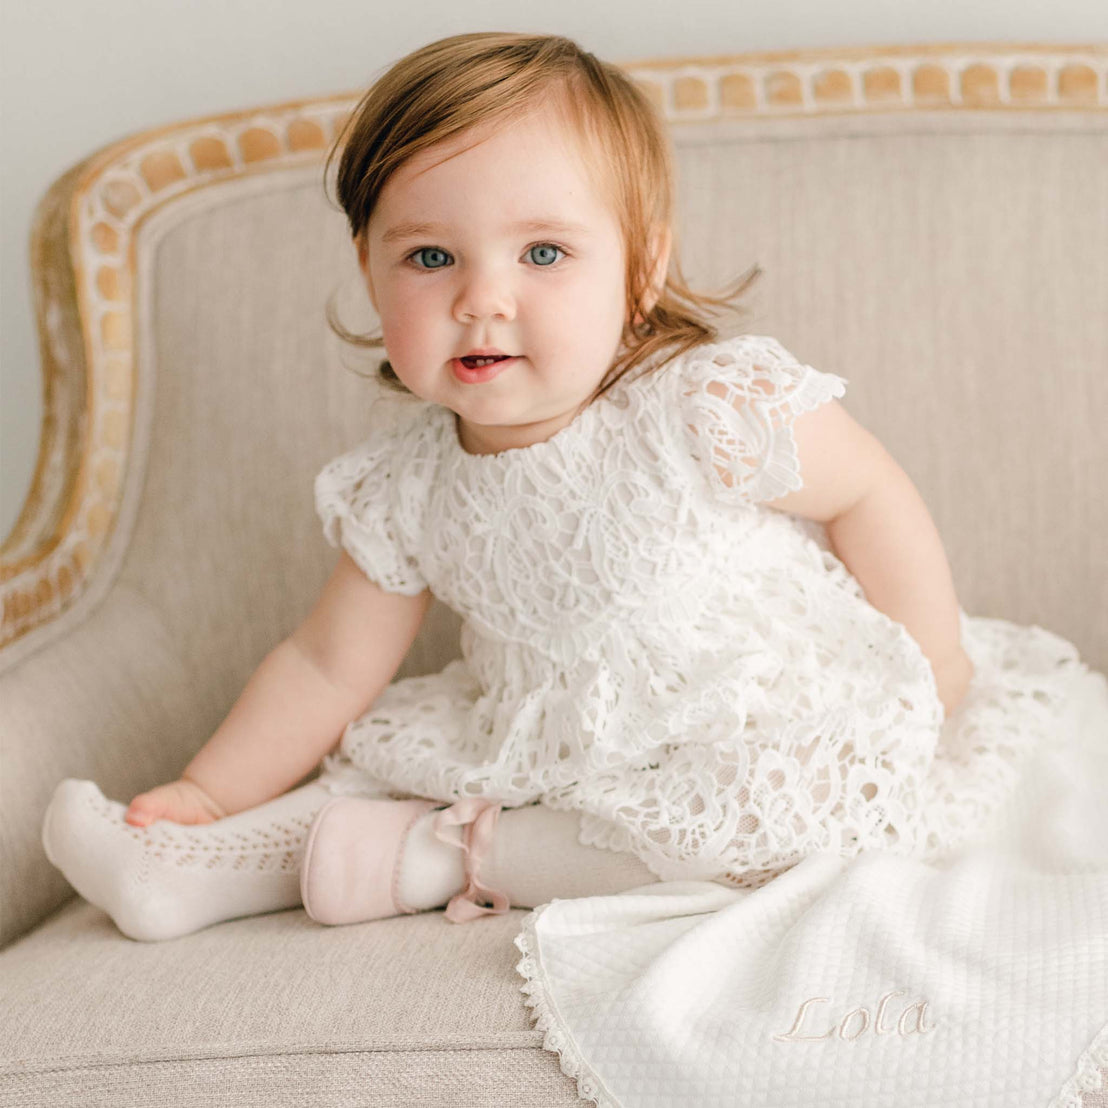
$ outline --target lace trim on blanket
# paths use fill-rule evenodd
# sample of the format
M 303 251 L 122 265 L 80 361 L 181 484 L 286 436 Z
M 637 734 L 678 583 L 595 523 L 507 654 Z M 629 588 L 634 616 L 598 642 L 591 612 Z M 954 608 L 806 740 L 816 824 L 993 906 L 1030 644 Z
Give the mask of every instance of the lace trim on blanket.
M 621 1108 L 618 1103 L 588 1066 L 572 1038 L 561 1025 L 545 986 L 542 968 L 536 953 L 537 949 L 536 925 L 543 912 L 551 905 L 559 901 L 556 897 L 550 904 L 538 907 L 525 917 L 522 929 L 513 941 L 523 956 L 514 968 L 526 981 L 521 987 L 526 1007 L 532 1009 L 530 1016 L 535 1030 L 543 1032 L 543 1049 L 556 1054 L 561 1071 L 575 1081 L 579 1098 L 591 1102 L 601 1108 Z
M 1094 1039 L 1087 1050 L 1080 1056 L 1075 1074 L 1065 1084 L 1059 1094 L 1046 1108 L 1084 1108 L 1083 1094 L 1098 1091 L 1107 1087 L 1102 1071 L 1108 1074 L 1108 1025 L 1106 1025 Z

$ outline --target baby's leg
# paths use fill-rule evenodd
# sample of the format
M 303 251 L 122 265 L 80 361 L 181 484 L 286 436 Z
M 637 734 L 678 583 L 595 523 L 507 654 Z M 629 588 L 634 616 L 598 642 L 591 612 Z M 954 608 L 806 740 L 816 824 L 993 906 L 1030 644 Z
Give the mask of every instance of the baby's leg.
M 219 921 L 300 905 L 299 872 L 305 841 L 315 814 L 333 795 L 315 781 L 255 807 L 205 825 L 184 825 L 162 820 L 141 829 L 124 822 L 125 805 L 105 798 L 93 782 L 67 779 L 58 786 L 44 819 L 43 842 L 47 855 L 82 896 L 108 913 L 122 932 L 135 940 L 158 940 L 178 937 Z
M 483 885 L 504 893 L 512 907 L 532 908 L 552 900 L 611 894 L 653 883 L 659 880 L 637 856 L 579 844 L 578 839 L 580 814 L 575 811 L 556 810 L 540 804 L 501 811 L 488 852 L 479 867 L 478 877 Z
M 124 822 L 125 805 L 104 797 L 94 782 L 68 779 L 59 784 L 44 819 L 43 843 L 48 857 L 83 897 L 109 914 L 120 930 L 131 938 L 150 941 L 178 937 L 224 920 L 294 907 L 301 904 L 299 878 L 305 843 L 316 813 L 335 795 L 315 781 L 256 807 L 204 825 L 184 825 L 162 820 L 140 829 Z M 478 875 L 483 885 L 504 893 L 512 907 L 535 907 L 552 899 L 611 894 L 658 880 L 636 856 L 578 844 L 579 813 L 534 805 L 500 811 L 488 850 L 480 860 Z M 419 910 L 442 906 L 466 884 L 462 849 L 439 841 L 433 832 L 434 811 L 415 824 L 404 853 L 399 885 L 406 901 Z M 458 827 L 450 837 L 461 839 Z
M 615 893 L 655 882 L 658 878 L 635 856 L 579 844 L 579 815 L 576 811 L 558 811 L 539 805 L 510 809 L 474 797 L 436 807 L 409 824 L 401 844 L 388 844 L 386 852 L 397 856 L 399 867 L 390 899 L 405 911 L 422 911 L 447 907 L 446 918 L 459 923 L 490 912 L 499 913 L 510 907 L 533 907 L 556 899 Z M 352 796 L 342 798 L 323 815 L 323 825 L 315 830 L 308 882 L 315 889 L 309 914 L 324 923 L 333 924 L 379 918 L 381 896 L 366 883 L 369 876 L 379 880 L 378 854 L 382 847 L 375 825 L 395 836 L 398 827 L 377 807 L 381 802 Z

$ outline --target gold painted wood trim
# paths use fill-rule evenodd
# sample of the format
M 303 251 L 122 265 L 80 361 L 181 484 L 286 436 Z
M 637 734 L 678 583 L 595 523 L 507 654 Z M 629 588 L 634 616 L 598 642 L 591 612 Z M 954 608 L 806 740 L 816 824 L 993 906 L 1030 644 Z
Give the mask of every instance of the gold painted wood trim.
M 323 161 L 361 91 L 176 122 L 134 135 L 96 151 L 57 180 L 40 201 L 32 225 L 31 265 L 45 397 L 40 448 L 30 491 L 13 530 L 0 548 L 0 649 L 60 615 L 79 598 L 101 562 L 118 521 L 131 450 L 136 402 L 135 343 L 135 241 L 150 214 L 186 194 L 230 179 Z M 766 118 L 937 110 L 1108 111 L 1108 45 L 956 44 L 777 51 L 621 62 L 672 125 L 734 118 Z
M 1102 110 L 1108 106 L 1108 44 L 1068 45 L 944 44 L 775 51 L 713 57 L 673 58 L 622 63 L 636 78 L 671 123 L 737 117 L 768 117 L 953 109 L 1046 110 Z

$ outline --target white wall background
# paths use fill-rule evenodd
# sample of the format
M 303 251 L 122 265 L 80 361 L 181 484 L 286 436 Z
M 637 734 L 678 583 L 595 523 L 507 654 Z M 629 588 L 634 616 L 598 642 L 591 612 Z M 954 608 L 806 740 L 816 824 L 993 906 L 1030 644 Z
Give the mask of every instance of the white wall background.
M 87 154 L 126 135 L 180 119 L 364 87 L 387 65 L 427 41 L 464 31 L 499 30 L 563 33 L 601 57 L 618 63 L 655 56 L 713 54 L 765 49 L 956 42 L 1085 44 L 1108 41 L 1108 2 L 1098 0 L 775 0 L 772 4 L 750 0 L 474 0 L 419 0 L 403 3 L 362 0 L 112 0 L 109 6 L 84 0 L 0 0 L 0 536 L 10 532 L 30 484 L 38 448 L 42 398 L 28 268 L 28 235 L 35 202 L 54 179 Z

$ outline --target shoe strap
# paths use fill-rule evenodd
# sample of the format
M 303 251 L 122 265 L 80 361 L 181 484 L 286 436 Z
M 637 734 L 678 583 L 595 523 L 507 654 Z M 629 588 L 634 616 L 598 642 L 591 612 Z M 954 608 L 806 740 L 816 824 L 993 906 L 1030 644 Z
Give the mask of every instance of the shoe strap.
M 502 805 L 482 797 L 466 797 L 437 812 L 433 822 L 434 833 L 439 840 L 457 846 L 457 839 L 446 832 L 445 827 L 462 826 L 462 847 L 465 853 L 466 888 L 451 898 L 445 910 L 446 919 L 456 923 L 466 922 L 484 915 L 506 914 L 510 906 L 506 895 L 481 883 L 478 876 L 481 865 L 489 849 Z M 482 900 L 493 902 L 491 907 L 480 904 Z

